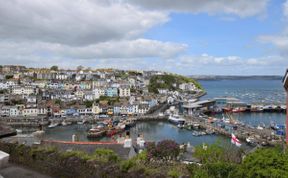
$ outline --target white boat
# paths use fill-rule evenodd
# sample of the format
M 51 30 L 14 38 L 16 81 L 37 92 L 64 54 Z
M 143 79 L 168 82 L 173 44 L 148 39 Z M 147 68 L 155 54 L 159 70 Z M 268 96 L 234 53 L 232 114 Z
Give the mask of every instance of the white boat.
M 64 126 L 68 125 L 66 121 L 64 120 L 60 123 Z
M 184 124 L 186 120 L 178 115 L 170 115 L 168 119 L 168 121 L 172 122 L 173 123 L 179 125 L 177 124 L 183 125 L 184 125 Z
M 59 125 L 58 124 L 57 122 L 51 122 L 51 124 L 47 127 L 49 128 L 53 128 Z
M 17 134 L 21 134 L 23 131 L 20 129 L 16 129 Z
M 263 130 L 264 128 L 262 126 L 258 125 L 257 128 L 259 130 Z
M 182 124 L 178 124 L 177 127 L 180 128 L 184 128 L 184 125 Z

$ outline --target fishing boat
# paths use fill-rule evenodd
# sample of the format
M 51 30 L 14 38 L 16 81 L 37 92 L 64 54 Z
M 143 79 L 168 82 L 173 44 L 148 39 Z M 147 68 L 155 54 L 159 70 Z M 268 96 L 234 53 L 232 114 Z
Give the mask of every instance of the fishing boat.
M 89 130 L 87 134 L 87 138 L 98 138 L 104 136 L 106 134 L 106 130 L 103 129 L 93 128 Z
M 116 128 L 114 127 L 112 128 L 108 130 L 107 130 L 106 134 L 108 137 L 112 137 L 112 136 L 122 132 L 125 130 L 121 128 Z
M 232 109 L 233 114 L 234 113 L 237 113 L 246 111 L 246 109 L 244 108 L 239 107 Z
M 168 119 L 168 121 L 169 121 L 177 125 L 179 124 L 184 125 L 184 124 L 186 120 L 178 115 L 170 115 Z

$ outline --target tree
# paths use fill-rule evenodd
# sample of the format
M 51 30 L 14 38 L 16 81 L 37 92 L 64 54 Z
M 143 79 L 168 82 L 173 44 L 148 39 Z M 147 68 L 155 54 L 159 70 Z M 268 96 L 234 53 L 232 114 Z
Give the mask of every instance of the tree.
M 288 155 L 287 153 L 283 153 L 282 149 L 280 147 L 277 147 L 273 148 L 262 148 L 258 149 L 254 152 L 246 156 L 242 164 L 238 166 L 238 168 L 234 170 L 231 177 L 241 177 L 245 178 L 264 177 L 272 177 L 270 178 L 277 177 L 288 177 Z
M 165 140 L 161 141 L 156 144 L 155 143 L 155 142 L 150 143 L 147 145 L 148 159 L 154 158 L 152 159 L 167 160 L 172 160 L 176 159 L 180 152 L 180 149 L 179 144 L 172 140 Z
M 77 71 L 80 71 L 84 69 L 85 68 L 81 65 L 77 66 L 76 70 L 77 68 Z
M 14 78 L 13 77 L 13 75 L 6 75 L 5 78 L 6 80 Z
M 49 69 L 56 71 L 60 70 L 57 68 L 59 67 L 55 65 L 53 66 Z

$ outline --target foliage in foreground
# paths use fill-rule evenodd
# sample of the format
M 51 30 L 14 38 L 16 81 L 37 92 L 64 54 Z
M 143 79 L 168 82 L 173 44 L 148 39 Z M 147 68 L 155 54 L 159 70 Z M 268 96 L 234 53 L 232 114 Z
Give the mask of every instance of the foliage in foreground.
M 36 167 L 34 163 L 41 163 L 41 161 L 54 161 L 68 165 L 74 165 L 78 166 L 84 170 L 89 170 L 93 174 L 93 170 L 88 167 L 92 165 L 98 167 L 104 174 L 100 176 L 111 175 L 118 175 L 134 177 L 141 175 L 140 177 L 188 177 L 211 178 L 256 178 L 261 177 L 284 178 L 288 177 L 288 153 L 279 147 L 267 148 L 260 148 L 249 154 L 241 161 L 242 155 L 242 150 L 228 146 L 224 146 L 218 143 L 206 147 L 198 146 L 195 151 L 194 156 L 200 160 L 201 165 L 195 164 L 182 164 L 174 160 L 167 161 L 167 154 L 176 155 L 175 142 L 167 140 L 154 144 L 154 148 L 162 148 L 156 152 L 165 156 L 157 156 L 152 159 L 149 158 L 149 148 L 132 158 L 127 160 L 121 160 L 112 150 L 104 149 L 97 149 L 94 153 L 90 154 L 79 151 L 71 151 L 61 152 L 55 147 L 29 147 L 22 145 L 6 147 L 0 144 L 0 148 L 10 153 L 11 159 L 18 163 L 26 163 L 31 162 L 27 166 L 32 166 Z M 82 175 L 81 170 L 75 170 L 73 174 Z M 43 165 L 37 167 L 43 169 Z M 111 173 L 112 169 L 115 172 Z M 107 171 L 103 172 L 102 169 Z M 51 159 L 52 157 L 57 159 Z M 49 166 L 50 164 L 45 165 Z

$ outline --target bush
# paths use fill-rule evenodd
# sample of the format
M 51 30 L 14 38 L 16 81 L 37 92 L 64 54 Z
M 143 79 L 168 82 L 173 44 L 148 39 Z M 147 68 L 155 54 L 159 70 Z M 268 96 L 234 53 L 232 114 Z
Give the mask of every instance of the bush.
M 171 140 L 162 140 L 164 141 L 160 141 L 157 145 L 154 143 L 148 143 L 147 148 L 148 155 L 148 159 L 152 159 L 169 160 L 175 160 L 179 154 L 180 153 L 180 149 L 178 144 L 175 141 Z
M 91 158 L 87 153 L 80 151 L 67 151 L 61 154 L 61 155 L 63 159 L 66 159 L 72 157 L 76 157 L 87 161 L 88 160 Z
M 136 165 L 136 163 L 134 159 L 130 159 L 128 160 L 122 161 L 120 165 L 120 170 L 123 172 L 128 172 L 129 170 L 130 169 Z
M 113 151 L 109 149 L 97 149 L 92 156 L 92 160 L 93 159 L 105 162 L 118 162 L 120 159 L 117 154 Z

